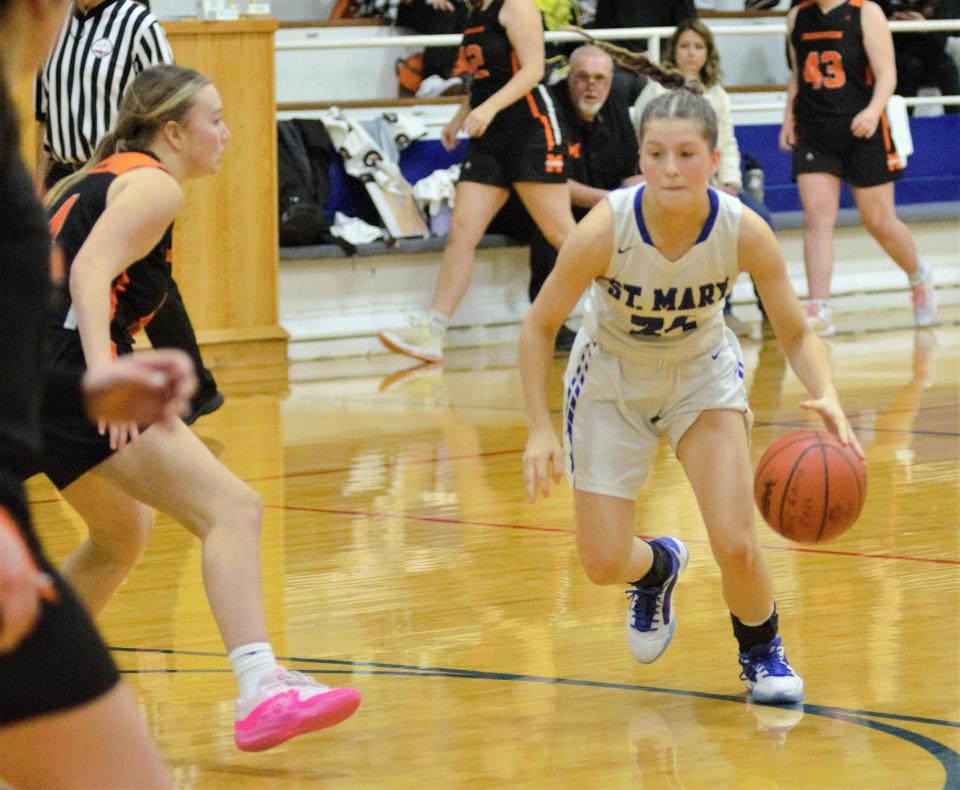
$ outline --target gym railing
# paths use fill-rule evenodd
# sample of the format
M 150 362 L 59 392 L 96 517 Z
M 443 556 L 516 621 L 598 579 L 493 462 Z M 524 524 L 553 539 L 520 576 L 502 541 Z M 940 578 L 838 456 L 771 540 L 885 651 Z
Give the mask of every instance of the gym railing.
M 461 40 L 459 33 L 438 35 L 400 35 L 384 37 L 362 37 L 327 40 L 287 41 L 275 42 L 276 52 L 397 47 L 417 48 L 458 46 Z M 656 62 L 660 61 L 662 40 L 672 35 L 675 27 L 640 27 L 636 28 L 594 29 L 588 31 L 589 35 L 598 40 L 610 41 L 647 39 L 647 55 Z M 782 38 L 786 36 L 786 23 L 764 21 L 758 24 L 736 24 L 708 25 L 715 37 L 738 36 L 759 36 L 776 35 Z M 916 32 L 920 33 L 956 31 L 960 34 L 960 19 L 921 21 L 892 21 L 888 23 L 892 32 Z M 733 103 L 731 109 L 736 112 L 771 111 L 784 109 L 785 96 L 777 86 L 770 86 L 770 92 L 780 92 L 777 101 Z M 947 96 L 929 96 L 905 98 L 904 103 L 909 107 L 928 105 L 960 105 L 960 95 Z M 584 42 L 584 38 L 576 32 L 547 32 L 544 39 L 549 43 Z

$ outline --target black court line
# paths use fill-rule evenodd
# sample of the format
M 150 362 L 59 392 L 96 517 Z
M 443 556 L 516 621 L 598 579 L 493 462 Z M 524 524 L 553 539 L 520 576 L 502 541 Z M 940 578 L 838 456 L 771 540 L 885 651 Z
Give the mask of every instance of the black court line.
M 464 669 L 326 659 L 316 659 L 286 656 L 277 659 L 285 662 L 323 664 L 331 668 L 317 669 L 301 668 L 308 673 L 345 675 L 358 674 L 417 677 L 440 677 L 470 680 L 484 680 L 533 683 L 607 689 L 706 699 L 743 705 L 747 703 L 744 695 L 731 695 L 624 683 L 494 672 Z M 862 726 L 896 737 L 925 751 L 940 763 L 946 774 L 943 790 L 960 790 L 960 755 L 944 743 L 912 731 L 874 719 L 885 718 L 890 720 L 960 728 L 960 722 L 878 712 L 850 710 L 827 706 L 802 703 L 788 707 L 793 710 Z M 110 647 L 115 652 L 139 652 L 226 658 L 222 653 L 151 648 Z M 181 674 L 230 672 L 229 669 L 204 669 L 190 670 L 163 669 L 159 670 L 123 670 L 124 674 L 147 674 L 158 673 Z

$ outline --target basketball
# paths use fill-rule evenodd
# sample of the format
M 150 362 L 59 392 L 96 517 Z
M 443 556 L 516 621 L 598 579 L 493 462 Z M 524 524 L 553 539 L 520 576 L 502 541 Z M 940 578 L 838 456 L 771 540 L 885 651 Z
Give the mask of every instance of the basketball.
M 867 484 L 865 463 L 851 446 L 845 446 L 830 432 L 805 430 L 791 433 L 776 440 L 764 453 L 756 468 L 754 488 L 755 500 L 765 521 L 776 532 L 791 540 L 801 543 L 817 543 L 831 540 L 845 531 L 858 519 L 865 501 Z

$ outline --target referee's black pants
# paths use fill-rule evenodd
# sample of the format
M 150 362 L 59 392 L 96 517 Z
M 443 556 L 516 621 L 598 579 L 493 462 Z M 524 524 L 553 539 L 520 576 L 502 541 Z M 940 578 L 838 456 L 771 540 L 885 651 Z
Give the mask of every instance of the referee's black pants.
M 217 386 L 213 374 L 205 367 L 199 348 L 195 332 L 187 312 L 176 282 L 171 278 L 171 285 L 164 303 L 147 325 L 145 330 L 153 348 L 175 348 L 186 352 L 193 361 L 198 377 L 198 390 L 191 403 L 191 413 L 188 417 L 189 422 L 192 416 L 218 396 Z M 80 166 L 68 163 L 52 162 L 44 181 L 45 188 L 49 189 L 58 181 L 75 172 Z

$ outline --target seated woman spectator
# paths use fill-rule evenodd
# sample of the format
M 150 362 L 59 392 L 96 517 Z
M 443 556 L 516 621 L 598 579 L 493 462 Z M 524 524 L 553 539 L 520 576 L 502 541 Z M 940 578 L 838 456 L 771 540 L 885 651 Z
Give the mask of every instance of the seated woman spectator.
M 718 127 L 718 147 L 721 152 L 720 166 L 712 184 L 737 197 L 759 215 L 772 227 L 772 216 L 764 203 L 743 190 L 741 171 L 741 157 L 732 122 L 729 96 L 722 86 L 719 56 L 711 30 L 699 20 L 690 19 L 680 23 L 666 43 L 663 59 L 664 65 L 675 68 L 689 79 L 699 81 L 704 87 L 704 96 L 710 103 L 717 117 Z M 649 80 L 634 105 L 635 117 L 638 122 L 645 106 L 654 98 L 667 91 L 655 80 Z M 728 299 L 724 309 L 725 320 L 732 330 L 741 337 L 748 334 L 748 327 L 733 314 Z M 758 305 L 765 319 L 762 303 L 757 295 Z

